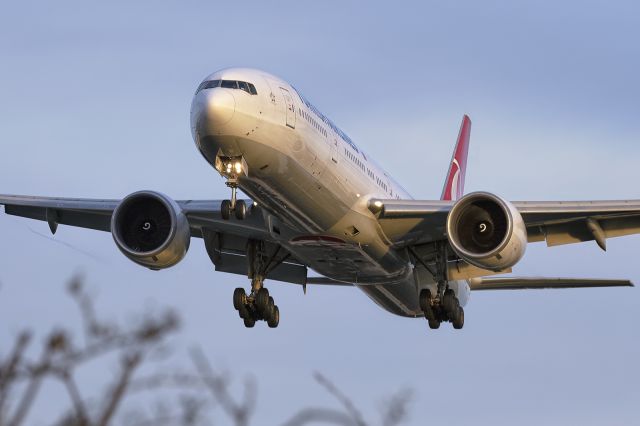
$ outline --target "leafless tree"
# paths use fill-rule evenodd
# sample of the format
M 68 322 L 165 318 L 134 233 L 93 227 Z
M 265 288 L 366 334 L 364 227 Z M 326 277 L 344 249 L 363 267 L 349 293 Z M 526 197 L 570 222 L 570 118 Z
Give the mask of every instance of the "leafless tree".
M 236 426 L 249 426 L 256 408 L 257 386 L 254 380 L 245 380 L 244 393 L 239 399 L 231 391 L 231 378 L 228 373 L 215 370 L 200 349 L 190 350 L 192 365 L 188 370 L 164 372 L 142 376 L 142 367 L 156 361 L 154 354 L 161 354 L 166 347 L 170 335 L 179 328 L 179 316 L 171 309 L 145 315 L 138 321 L 123 327 L 97 318 L 93 301 L 80 279 L 74 279 L 68 286 L 68 292 L 78 307 L 82 318 L 83 336 L 82 343 L 75 342 L 70 331 L 63 329 L 54 329 L 47 334 L 37 357 L 29 357 L 28 353 L 33 341 L 33 333 L 26 330 L 18 334 L 6 356 L 0 355 L 0 426 L 19 426 L 25 423 L 45 380 L 55 380 L 62 384 L 69 397 L 70 407 L 55 424 L 59 426 L 100 426 L 114 424 L 117 413 L 121 424 L 128 426 L 186 425 L 195 426 L 212 424 L 210 410 L 217 407 Z M 315 380 L 338 401 L 338 408 L 303 408 L 285 422 L 284 426 L 295 426 L 316 423 L 356 426 L 369 425 L 351 400 L 323 375 L 315 373 Z M 101 395 L 87 396 L 77 384 L 77 369 L 108 355 L 117 358 L 118 370 Z M 394 395 L 383 404 L 380 425 L 385 426 L 396 426 L 407 420 L 407 409 L 412 394 L 405 390 Z M 153 397 L 159 397 L 151 410 L 123 407 L 125 401 L 142 394 L 146 395 L 146 403 Z M 170 395 L 168 403 L 160 397 Z

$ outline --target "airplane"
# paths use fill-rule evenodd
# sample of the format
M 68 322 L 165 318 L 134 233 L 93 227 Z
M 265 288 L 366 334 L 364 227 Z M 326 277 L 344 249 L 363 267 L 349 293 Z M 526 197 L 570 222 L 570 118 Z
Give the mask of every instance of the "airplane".
M 192 101 L 190 116 L 192 137 L 201 155 L 224 179 L 231 192 L 229 200 L 175 200 L 160 192 L 145 190 L 133 193 L 120 200 L 80 199 L 0 195 L 6 213 L 47 222 L 53 234 L 60 224 L 111 232 L 117 248 L 131 261 L 155 271 L 180 263 L 188 251 L 191 238 L 202 238 L 216 271 L 248 276 L 251 284 L 249 292 L 237 287 L 231 300 L 248 329 L 263 319 L 271 329 L 279 326 L 280 311 L 265 285 L 266 279 L 302 285 L 305 293 L 308 285 L 336 285 L 357 287 L 382 308 L 401 317 L 425 317 L 431 330 L 439 328 L 442 322 L 450 322 L 455 330 L 464 327 L 464 309 L 473 290 L 489 290 L 634 286 L 627 280 L 495 276 L 510 273 L 523 256 L 528 243 L 545 241 L 548 246 L 594 241 L 605 251 L 607 238 L 640 233 L 640 200 L 602 201 L 510 201 L 490 192 L 463 193 L 472 121 L 464 114 L 440 200 L 417 200 L 289 83 L 262 70 L 246 68 L 226 68 L 210 75 L 198 86 Z M 238 187 L 251 199 L 237 197 Z M 319 276 L 308 276 L 309 269 Z

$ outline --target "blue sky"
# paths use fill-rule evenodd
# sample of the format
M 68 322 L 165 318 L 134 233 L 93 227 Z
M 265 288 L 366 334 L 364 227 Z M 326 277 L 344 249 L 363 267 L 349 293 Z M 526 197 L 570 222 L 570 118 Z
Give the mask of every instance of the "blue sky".
M 226 198 L 224 181 L 201 159 L 189 134 L 190 97 L 204 75 L 228 66 L 255 66 L 287 79 L 401 182 L 417 198 L 438 198 L 462 113 L 474 120 L 466 190 L 488 190 L 512 199 L 591 199 L 640 198 L 639 182 L 640 8 L 632 1 L 504 2 L 234 2 L 21 2 L 4 5 L 0 20 L 0 193 L 113 198 L 144 188 L 160 190 L 176 198 Z M 245 330 L 231 305 L 232 288 L 247 284 L 244 278 L 214 272 L 200 240 L 194 240 L 187 258 L 173 269 L 154 273 L 138 267 L 121 256 L 108 234 L 62 227 L 53 241 L 37 234 L 48 232 L 46 224 L 2 215 L 0 221 L 0 351 L 4 352 L 20 328 L 28 324 L 44 331 L 52 324 L 78 321 L 61 289 L 71 274 L 83 272 L 107 315 L 126 319 L 127 313 L 169 305 L 181 310 L 185 323 L 177 348 L 199 343 L 211 359 L 241 378 L 252 373 L 259 381 L 258 424 L 278 424 L 299 407 L 335 403 L 312 381 L 312 371 L 322 371 L 348 392 L 371 419 L 376 419 L 378 402 L 402 386 L 416 389 L 411 425 L 445 420 L 448 424 L 630 424 L 637 420 L 640 298 L 635 289 L 473 293 L 464 330 L 455 333 L 449 326 L 430 332 L 425 321 L 397 318 L 379 309 L 355 289 L 311 288 L 306 297 L 297 286 L 270 284 L 283 315 L 280 328 Z M 593 244 L 553 248 L 533 244 L 514 272 L 523 275 L 606 277 L 640 279 L 636 266 L 640 237 L 610 240 L 606 255 Z M 43 422 L 66 400 L 50 385 L 32 422 Z M 105 380 L 99 371 L 85 371 L 81 383 L 90 391 Z M 174 362 L 179 365 L 185 356 L 178 348 Z

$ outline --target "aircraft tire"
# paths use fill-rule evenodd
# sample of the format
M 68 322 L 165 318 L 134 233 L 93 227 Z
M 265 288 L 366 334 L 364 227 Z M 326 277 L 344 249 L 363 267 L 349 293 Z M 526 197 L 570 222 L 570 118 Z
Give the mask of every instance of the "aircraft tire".
M 431 300 L 431 293 L 429 289 L 424 289 L 420 291 L 419 298 L 419 302 L 421 310 L 426 313 L 430 308 L 429 303 L 430 298 Z
M 236 219 L 240 220 L 244 220 L 246 218 L 247 208 L 245 201 L 241 200 L 237 200 L 239 201 L 236 201 L 235 211 L 235 215 Z
M 456 311 L 457 306 L 455 294 L 453 290 L 449 289 L 445 291 L 442 302 L 442 305 L 445 311 L 450 315 L 454 314 Z
M 245 304 L 246 298 L 246 293 L 244 289 L 242 288 L 237 288 L 234 290 L 233 297 L 233 303 L 234 307 L 236 310 L 240 310 L 243 305 Z
M 455 330 L 456 329 L 462 329 L 464 325 L 464 311 L 462 307 L 459 307 L 454 319 L 452 323 Z
M 242 319 L 251 317 L 251 315 L 249 311 L 246 306 L 242 305 L 238 310 L 239 315 Z
M 435 319 L 429 319 L 428 322 L 429 328 L 432 329 L 437 329 L 439 328 L 441 323 L 439 320 Z
M 231 215 L 231 201 L 229 200 L 223 200 L 221 204 L 221 215 L 223 220 L 229 220 L 229 219 Z
M 269 305 L 269 294 L 268 289 L 263 287 L 257 291 L 255 299 L 256 307 L 259 312 L 265 316 L 266 310 Z
M 245 317 L 244 320 L 244 324 L 246 328 L 253 328 L 255 324 L 255 319 L 251 317 Z
M 270 315 L 268 320 L 267 321 L 269 327 L 272 328 L 277 328 L 279 323 L 279 309 L 278 307 L 274 305 L 272 309 L 270 311 Z

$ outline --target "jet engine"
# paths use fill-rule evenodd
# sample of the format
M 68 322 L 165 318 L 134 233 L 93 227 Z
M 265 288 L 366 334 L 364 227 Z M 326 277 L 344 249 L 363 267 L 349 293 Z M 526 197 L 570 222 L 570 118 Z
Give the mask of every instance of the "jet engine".
M 465 196 L 455 203 L 448 215 L 446 227 L 449 243 L 458 256 L 469 263 L 481 268 L 496 271 L 500 271 L 514 266 L 524 255 L 527 243 L 527 234 L 524 222 L 518 210 L 509 202 L 493 194 L 484 192 L 475 192 Z
M 178 204 L 172 199 L 161 193 L 149 191 L 140 191 L 127 196 L 114 211 L 111 221 L 111 230 L 115 243 L 123 254 L 136 263 L 154 270 L 164 269 L 173 266 L 183 259 L 188 250 L 190 242 L 190 229 L 188 221 Z

